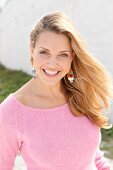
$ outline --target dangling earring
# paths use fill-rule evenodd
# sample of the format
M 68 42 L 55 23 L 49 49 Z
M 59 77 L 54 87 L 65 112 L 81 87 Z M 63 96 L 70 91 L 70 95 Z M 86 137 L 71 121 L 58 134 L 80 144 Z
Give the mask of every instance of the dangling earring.
M 73 84 L 73 82 L 75 78 L 74 79 L 74 74 L 72 70 L 72 68 L 70 68 L 70 70 L 68 74 L 67 73 L 67 77 L 71 84 L 72 82 Z
M 35 68 L 32 68 L 32 74 L 35 79 L 36 77 L 36 72 Z

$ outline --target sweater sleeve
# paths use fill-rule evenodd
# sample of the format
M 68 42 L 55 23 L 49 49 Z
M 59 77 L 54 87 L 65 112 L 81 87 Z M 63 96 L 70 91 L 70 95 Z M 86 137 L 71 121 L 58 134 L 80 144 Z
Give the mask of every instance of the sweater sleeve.
M 14 165 L 16 156 L 18 154 L 20 142 L 20 135 L 17 129 L 16 124 L 14 110 L 14 106 L 13 106 L 9 103 L 8 105 L 7 100 L 0 104 L 0 170 L 13 170 Z
M 98 149 L 96 153 L 95 162 L 96 166 L 98 170 L 110 170 L 110 165 L 107 160 L 104 156 L 104 152 L 99 149 Z

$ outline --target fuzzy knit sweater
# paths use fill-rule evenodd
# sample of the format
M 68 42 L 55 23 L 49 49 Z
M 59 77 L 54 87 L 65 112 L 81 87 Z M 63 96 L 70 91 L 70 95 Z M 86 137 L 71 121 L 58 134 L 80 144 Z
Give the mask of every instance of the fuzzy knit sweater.
M 99 127 L 93 123 L 84 115 L 78 117 L 73 115 L 70 110 L 68 103 L 57 107 L 47 109 L 37 108 L 33 108 L 29 106 L 26 106 L 18 101 L 12 93 L 0 104 L 0 170 L 13 170 L 14 164 L 15 159 L 19 151 L 20 152 L 26 164 L 27 170 L 110 170 L 110 166 L 105 157 L 103 151 L 101 151 L 99 147 L 101 140 L 101 132 Z

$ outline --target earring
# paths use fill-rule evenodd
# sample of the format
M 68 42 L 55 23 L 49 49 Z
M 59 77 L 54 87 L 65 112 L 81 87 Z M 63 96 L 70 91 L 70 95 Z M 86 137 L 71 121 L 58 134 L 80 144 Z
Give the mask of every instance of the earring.
M 35 68 L 32 68 L 32 74 L 35 79 L 36 77 L 36 72 Z
M 74 74 L 72 70 L 72 68 L 70 68 L 70 70 L 68 74 L 67 73 L 67 77 L 71 84 L 72 82 L 73 84 L 73 82 L 75 78 L 74 79 Z

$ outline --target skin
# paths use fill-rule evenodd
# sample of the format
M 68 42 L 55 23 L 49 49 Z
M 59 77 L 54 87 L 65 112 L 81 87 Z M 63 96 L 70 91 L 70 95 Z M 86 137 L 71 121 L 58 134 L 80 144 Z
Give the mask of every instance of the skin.
M 31 55 L 32 61 L 32 65 L 35 69 L 37 72 L 37 76 L 35 80 L 33 81 L 45 95 L 45 93 L 49 96 L 53 96 L 58 94 L 61 93 L 62 84 L 61 83 L 61 79 L 69 72 L 71 65 L 73 57 L 72 49 L 68 37 L 63 34 L 57 34 L 53 32 L 46 31 L 41 33 L 40 33 L 34 49 L 32 48 L 30 48 Z M 43 73 L 42 69 L 45 69 L 51 71 L 60 71 L 60 74 L 56 76 L 58 77 L 53 78 L 49 78 Z
M 65 97 L 66 92 L 61 81 L 62 78 L 69 72 L 73 58 L 74 55 L 71 47 L 70 42 L 67 36 L 63 34 L 58 34 L 53 32 L 47 31 L 43 31 L 45 32 L 40 33 L 38 37 L 38 39 L 35 45 L 35 48 L 30 47 L 30 55 L 32 59 L 31 63 L 33 68 L 35 68 L 36 72 L 36 77 L 35 79 L 33 78 L 17 91 L 15 95 L 22 103 L 33 106 L 37 107 L 37 102 L 39 107 L 41 107 L 45 104 L 42 103 L 44 103 L 49 107 L 51 106 L 51 102 L 52 103 L 56 104 L 65 103 L 67 99 Z M 58 77 L 51 78 L 47 77 L 43 71 L 42 69 L 45 69 L 51 71 L 60 71 L 60 73 L 56 76 Z M 21 99 L 17 96 L 24 96 Z M 24 99 L 27 94 L 26 100 Z M 33 96 L 32 98 L 31 100 L 31 96 Z M 27 96 L 29 95 L 30 97 Z

